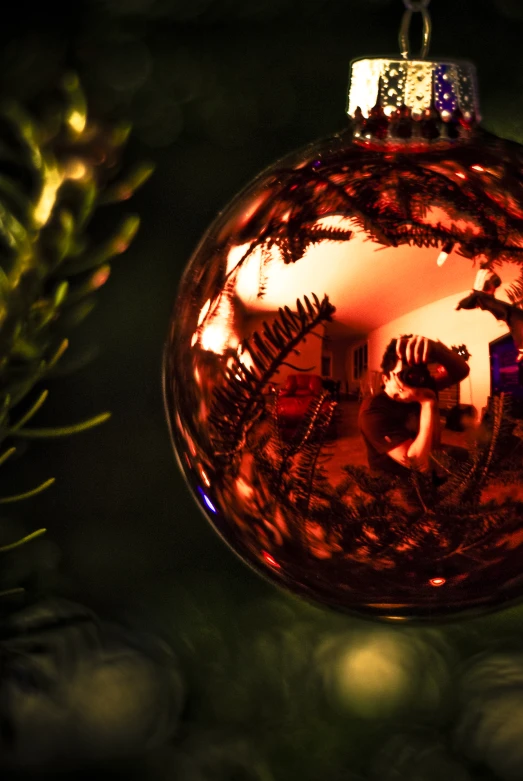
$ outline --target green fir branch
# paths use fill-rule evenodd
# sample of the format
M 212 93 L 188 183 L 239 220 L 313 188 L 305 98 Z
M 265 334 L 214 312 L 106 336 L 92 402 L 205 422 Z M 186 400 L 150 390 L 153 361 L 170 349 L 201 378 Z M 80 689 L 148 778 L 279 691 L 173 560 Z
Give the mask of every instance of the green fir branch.
M 0 598 L 22 595 L 25 594 L 25 588 L 21 587 L 12 587 L 14 588 L 7 589 L 0 591 Z
M 26 492 L 14 495 L 4 497 L 0 497 L 0 504 L 5 504 L 14 503 L 31 498 L 41 493 L 54 484 L 56 478 L 50 478 L 36 487 Z
M 68 426 L 43 428 L 37 429 L 33 428 L 27 429 L 16 429 L 10 432 L 12 436 L 25 439 L 42 439 L 62 437 L 80 433 L 100 425 L 108 420 L 111 416 L 111 412 L 106 412 L 79 423 Z
M 48 390 L 43 390 L 34 403 L 24 415 L 14 424 L 10 428 L 9 432 L 11 435 L 22 428 L 35 415 L 45 402 L 48 396 Z
M 239 356 L 235 357 L 231 366 L 227 370 L 224 384 L 214 392 L 209 419 L 209 423 L 217 454 L 229 461 L 241 446 L 247 431 L 264 407 L 263 390 L 285 360 L 297 347 L 304 337 L 322 322 L 330 320 L 335 309 L 326 296 L 320 301 L 314 293 L 312 302 L 304 296 L 305 306 L 297 299 L 297 313 L 292 312 L 288 307 L 280 309 L 275 321 L 270 325 L 265 322 L 262 334 L 256 332 L 244 342 L 244 351 L 248 351 L 253 361 L 253 368 L 249 369 L 242 363 Z
M 23 106 L 10 102 L 0 106 L 0 320 L 0 445 L 7 437 L 29 439 L 64 436 L 83 432 L 107 420 L 110 414 L 104 413 L 70 426 L 28 429 L 27 424 L 37 414 L 47 397 L 47 391 L 41 391 L 26 411 L 18 413 L 18 405 L 43 378 L 55 372 L 68 346 L 67 331 L 85 318 L 94 306 L 93 294 L 108 278 L 110 271 L 107 261 L 127 249 L 138 229 L 139 219 L 134 215 L 126 216 L 110 237 L 101 241 L 95 240 L 90 231 L 90 223 L 99 205 L 129 198 L 148 178 L 153 170 L 151 164 L 145 163 L 121 174 L 117 183 L 111 180 L 129 134 L 129 125 L 108 127 L 90 122 L 86 99 L 76 74 L 66 74 L 60 84 L 61 102 L 49 121 L 36 119 Z M 30 491 L 0 499 L 2 504 L 34 496 L 53 483 L 48 480 Z M 1 465 L 16 451 L 9 446 L 0 457 Z
M 9 552 L 38 538 L 45 534 L 48 530 L 44 528 L 41 528 L 22 538 L 14 542 L 0 547 L 0 554 L 3 553 Z
M 117 255 L 122 254 L 129 246 L 137 232 L 139 227 L 140 221 L 138 216 L 133 215 L 125 218 L 122 222 L 120 226 L 110 239 L 106 240 L 103 244 L 94 251 L 81 254 L 78 258 L 74 258 L 66 263 L 64 267 L 64 273 L 69 276 L 80 274 L 98 267 Z
M 7 449 L 1 454 L 0 455 L 0 466 L 6 462 L 11 456 L 15 454 L 16 450 L 16 446 L 15 448 L 14 446 Z
M 149 179 L 154 170 L 154 164 L 143 162 L 129 171 L 124 177 L 106 189 L 99 199 L 99 204 L 102 205 L 110 204 L 128 200 L 134 193 L 138 189 Z

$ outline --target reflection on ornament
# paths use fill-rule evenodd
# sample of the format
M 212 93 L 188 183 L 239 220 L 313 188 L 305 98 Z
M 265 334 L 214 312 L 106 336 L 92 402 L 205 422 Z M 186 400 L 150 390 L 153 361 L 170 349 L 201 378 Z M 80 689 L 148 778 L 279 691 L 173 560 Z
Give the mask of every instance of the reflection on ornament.
M 523 275 L 522 147 L 480 129 L 473 67 L 464 63 L 377 59 L 354 62 L 348 129 L 285 158 L 260 175 L 214 222 L 195 253 L 182 280 L 165 353 L 165 397 L 172 434 L 183 471 L 203 510 L 228 544 L 257 571 L 294 592 L 335 607 L 391 620 L 406 618 L 430 619 L 502 603 L 521 594 L 523 553 L 523 369 L 517 359 L 523 344 Z M 478 265 L 500 283 L 474 291 Z

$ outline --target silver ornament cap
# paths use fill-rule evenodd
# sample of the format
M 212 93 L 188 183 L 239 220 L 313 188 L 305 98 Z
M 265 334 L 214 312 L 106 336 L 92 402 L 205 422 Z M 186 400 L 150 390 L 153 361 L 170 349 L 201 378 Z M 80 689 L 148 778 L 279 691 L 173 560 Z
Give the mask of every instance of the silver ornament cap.
M 434 60 L 373 57 L 356 59 L 351 64 L 351 77 L 348 97 L 347 112 L 352 119 L 360 113 L 365 118 L 369 117 L 374 107 L 379 106 L 386 117 L 391 117 L 398 111 L 407 109 L 414 120 L 423 118 L 429 112 L 435 110 L 444 123 L 451 122 L 458 116 L 471 126 L 480 120 L 476 72 L 475 66 L 468 61 Z

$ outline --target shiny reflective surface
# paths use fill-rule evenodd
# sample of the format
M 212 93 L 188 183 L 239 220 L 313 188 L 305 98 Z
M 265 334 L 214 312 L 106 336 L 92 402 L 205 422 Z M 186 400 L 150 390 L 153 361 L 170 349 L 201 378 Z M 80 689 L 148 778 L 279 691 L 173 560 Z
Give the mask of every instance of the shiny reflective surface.
M 350 131 L 311 146 L 273 166 L 237 197 L 212 225 L 191 260 L 180 285 L 165 353 L 165 396 L 171 430 L 180 465 L 203 511 L 228 544 L 257 571 L 296 593 L 341 609 L 386 618 L 431 618 L 487 607 L 518 597 L 523 589 L 523 486 L 522 482 L 523 398 L 523 325 L 521 263 L 523 256 L 522 148 L 477 130 L 468 141 L 412 144 L 405 152 L 353 141 Z

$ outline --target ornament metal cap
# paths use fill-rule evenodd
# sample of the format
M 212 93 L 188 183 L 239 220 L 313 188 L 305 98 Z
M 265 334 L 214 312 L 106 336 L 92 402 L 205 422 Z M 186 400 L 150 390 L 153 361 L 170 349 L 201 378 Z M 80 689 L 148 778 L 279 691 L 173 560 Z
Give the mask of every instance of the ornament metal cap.
M 416 124 L 429 118 L 438 125 L 437 139 L 447 134 L 444 125 L 460 126 L 461 130 L 455 136 L 460 137 L 480 120 L 476 73 L 475 65 L 466 61 L 433 60 L 374 57 L 357 59 L 351 62 L 351 77 L 347 108 L 348 115 L 355 120 L 365 120 L 380 115 L 383 119 L 383 125 L 389 125 L 395 120 L 410 118 Z M 371 127 L 366 135 L 374 138 L 378 137 Z

